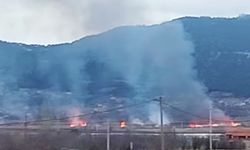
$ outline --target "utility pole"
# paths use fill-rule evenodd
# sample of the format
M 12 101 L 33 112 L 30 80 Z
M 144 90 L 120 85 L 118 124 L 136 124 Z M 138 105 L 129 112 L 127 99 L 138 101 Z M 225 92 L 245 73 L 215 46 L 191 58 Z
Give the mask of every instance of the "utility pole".
M 130 142 L 130 150 L 134 150 L 133 149 L 134 145 L 133 147 L 133 142 Z
M 159 102 L 160 106 L 160 122 L 161 136 L 161 150 L 164 150 L 165 149 L 165 145 L 164 132 L 164 126 L 163 122 L 164 124 L 163 115 L 163 101 L 162 103 L 163 98 L 161 96 L 157 99 L 154 99 L 154 100 Z
M 161 129 L 161 150 L 164 150 L 165 149 L 165 145 L 164 132 L 163 117 L 163 110 L 162 101 L 162 97 L 159 97 L 160 105 L 160 115 Z
M 107 150 L 110 150 L 110 121 L 108 121 L 107 124 Z
M 25 118 L 24 125 L 24 138 L 28 137 L 27 136 L 27 124 L 28 126 L 27 117 L 27 112 L 25 112 L 24 120 Z
M 213 146 L 212 143 L 213 145 L 212 141 L 213 143 L 212 138 L 212 104 L 210 104 L 209 109 L 209 150 L 210 150 L 214 149 L 211 147 Z

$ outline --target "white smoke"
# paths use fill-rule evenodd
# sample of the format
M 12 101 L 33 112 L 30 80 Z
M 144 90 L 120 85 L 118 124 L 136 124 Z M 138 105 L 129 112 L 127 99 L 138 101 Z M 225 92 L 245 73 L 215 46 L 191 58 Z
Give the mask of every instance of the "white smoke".
M 186 111 L 192 111 L 193 114 L 207 116 L 209 103 L 211 103 L 205 93 L 206 89 L 198 80 L 196 74 L 194 58 L 191 54 L 195 53 L 192 41 L 189 39 L 184 30 L 181 22 L 176 21 L 159 25 L 149 26 L 121 27 L 102 34 L 98 36 L 91 37 L 66 45 L 59 45 L 50 47 L 46 47 L 47 50 L 37 58 L 41 64 L 37 65 L 39 71 L 48 74 L 51 86 L 49 94 L 40 94 L 42 99 L 51 101 L 51 106 L 74 105 L 78 103 L 87 101 L 84 96 L 94 93 L 92 101 L 95 101 L 98 94 L 105 98 L 113 95 L 100 95 L 97 91 L 110 85 L 104 83 L 112 82 L 117 76 L 124 80 L 126 84 L 133 88 L 135 96 L 129 96 L 131 103 L 160 96 L 165 96 L 164 103 L 168 104 L 172 104 Z M 132 118 L 147 118 L 157 123 L 159 111 L 158 107 L 146 105 L 145 107 L 137 108 L 129 112 Z M 192 119 L 192 117 L 182 113 L 167 109 L 166 111 L 168 118 L 164 120 L 179 119 Z M 86 67 L 90 51 L 93 56 L 91 59 L 106 65 L 103 67 L 102 65 L 97 67 L 94 73 L 90 73 L 85 69 L 94 69 L 90 66 Z M 72 92 L 72 95 L 67 98 L 63 95 L 66 93 L 53 94 L 54 91 Z M 97 75 L 99 70 L 106 73 L 97 79 L 95 78 L 90 81 L 90 77 Z M 88 82 L 95 82 L 95 87 L 89 89 Z M 32 100 L 34 98 L 28 96 L 24 99 Z M 121 87 L 106 87 L 108 88 L 119 88 Z M 44 92 L 47 93 L 46 89 Z
M 155 104 L 151 104 L 149 107 L 150 112 L 149 115 L 149 119 L 152 123 L 159 124 L 161 123 L 160 114 L 159 104 L 157 103 Z M 163 116 L 163 122 L 164 124 L 168 124 L 170 122 L 166 113 L 164 111 Z
M 208 112 L 208 107 L 211 102 L 205 94 L 206 88 L 198 81 L 194 67 L 194 58 L 192 55 L 195 51 L 191 40 L 189 39 L 184 30 L 181 22 L 171 22 L 165 24 L 147 27 L 136 27 L 136 30 L 130 29 L 129 27 L 125 27 L 119 30 L 115 30 L 116 34 L 110 37 L 106 37 L 105 43 L 100 45 L 99 49 L 105 46 L 105 51 L 101 54 L 103 61 L 108 63 L 114 70 L 122 75 L 125 79 L 136 91 L 137 95 L 136 99 L 146 99 L 161 95 L 166 96 L 165 103 L 176 104 L 182 109 L 186 111 L 192 110 L 192 113 L 197 114 L 201 114 L 201 116 L 207 116 Z M 159 112 L 157 108 L 150 109 L 150 116 L 156 116 L 154 114 Z M 181 117 L 172 112 L 171 116 L 175 119 L 175 117 Z M 184 118 L 193 118 L 190 116 L 182 116 Z M 115 39 L 115 43 L 111 42 Z

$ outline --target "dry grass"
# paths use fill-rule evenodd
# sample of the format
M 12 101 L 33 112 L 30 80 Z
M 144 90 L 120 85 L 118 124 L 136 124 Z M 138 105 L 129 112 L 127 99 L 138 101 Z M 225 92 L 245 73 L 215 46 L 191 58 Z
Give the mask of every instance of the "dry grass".
M 25 135 L 22 133 L 15 133 L 9 134 L 0 133 L 0 150 L 106 150 L 106 136 L 99 136 L 83 135 L 77 132 L 72 132 L 68 131 L 58 132 L 43 131 L 38 134 L 31 134 Z M 129 150 L 129 145 L 132 140 L 134 144 L 134 150 L 160 150 L 160 136 L 139 136 L 127 135 L 119 136 L 111 135 L 111 150 Z M 206 139 L 195 139 L 191 145 L 194 144 L 192 148 L 190 145 L 190 140 L 188 143 L 187 139 L 175 136 L 176 135 L 168 135 L 165 137 L 166 143 L 166 150 L 189 149 L 200 149 L 206 147 L 207 141 Z M 226 141 L 222 142 L 228 146 Z

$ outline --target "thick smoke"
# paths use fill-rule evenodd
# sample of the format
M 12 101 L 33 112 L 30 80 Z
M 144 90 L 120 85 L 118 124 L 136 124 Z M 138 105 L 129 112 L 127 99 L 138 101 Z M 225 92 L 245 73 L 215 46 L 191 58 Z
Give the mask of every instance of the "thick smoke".
M 15 53 L 15 57 L 7 60 L 2 60 L 3 68 L 7 67 L 6 72 L 2 72 L 0 81 L 5 81 L 0 87 L 8 91 L 0 93 L 2 101 L 2 107 L 13 114 L 18 114 L 23 115 L 25 111 L 31 112 L 34 116 L 42 118 L 45 111 L 49 111 L 52 116 L 58 116 L 65 115 L 69 109 L 77 108 L 83 111 L 88 110 L 92 110 L 98 104 L 103 104 L 106 108 L 139 102 L 159 96 L 164 96 L 164 103 L 173 105 L 183 110 L 199 116 L 207 117 L 208 113 L 208 108 L 211 103 L 205 93 L 206 89 L 197 79 L 194 67 L 195 64 L 193 55 L 195 51 L 192 43 L 185 32 L 181 22 L 175 21 L 159 25 L 149 26 L 121 27 L 99 35 L 82 39 L 71 44 L 59 45 L 45 47 L 21 45 L 22 49 Z M 118 117 L 128 117 L 133 120 L 141 120 L 146 121 L 150 120 L 157 122 L 159 112 L 156 101 L 143 106 L 110 115 Z M 172 109 L 167 107 L 165 112 L 167 120 L 192 120 L 194 117 Z M 3 51 L 3 55 L 10 54 Z M 6 80 L 5 76 L 11 78 Z M 104 109 L 101 105 L 99 109 Z
M 121 48 L 119 46 L 115 49 L 105 52 L 107 56 L 107 60 L 110 66 L 111 66 L 122 75 L 127 82 L 136 90 L 136 98 L 141 99 L 146 99 L 153 98 L 157 96 L 165 96 L 164 100 L 166 104 L 176 105 L 178 107 L 184 110 L 197 115 L 207 116 L 210 102 L 205 94 L 206 90 L 202 84 L 198 81 L 194 67 L 195 64 L 193 55 L 195 51 L 192 43 L 186 34 L 181 23 L 179 22 L 172 22 L 170 23 L 148 27 L 141 27 L 137 34 L 125 30 L 126 34 L 121 36 L 125 36 L 122 40 L 125 46 Z M 190 120 L 194 116 L 188 116 L 185 114 L 170 109 L 168 112 L 170 119 L 185 119 Z M 150 116 L 156 116 L 150 113 L 159 113 L 155 106 L 149 107 Z M 114 44 L 120 44 L 119 42 Z

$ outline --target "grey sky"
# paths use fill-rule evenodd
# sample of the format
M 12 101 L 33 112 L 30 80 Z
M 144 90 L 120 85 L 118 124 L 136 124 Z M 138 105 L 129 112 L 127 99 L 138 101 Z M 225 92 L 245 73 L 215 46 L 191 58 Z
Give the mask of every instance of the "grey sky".
M 122 25 L 149 24 L 154 24 L 159 23 L 183 16 L 227 16 L 225 17 L 236 16 L 243 14 L 250 13 L 250 1 L 246 0 L 7 0 L 0 0 L 0 40 L 27 43 L 36 43 L 43 44 L 69 42 L 87 35 L 93 34 L 105 31 L 114 27 Z

